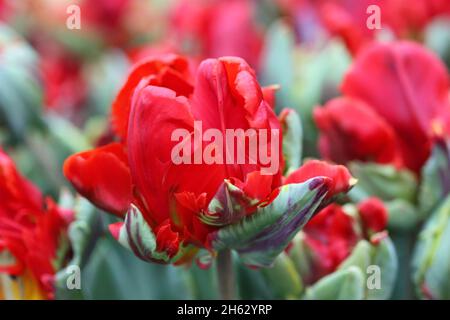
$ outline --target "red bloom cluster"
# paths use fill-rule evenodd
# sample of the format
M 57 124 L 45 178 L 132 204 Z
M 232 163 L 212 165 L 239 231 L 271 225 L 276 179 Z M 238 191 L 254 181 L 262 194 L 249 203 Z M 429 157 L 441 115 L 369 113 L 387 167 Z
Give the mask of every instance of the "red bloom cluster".
M 352 54 L 356 54 L 361 49 L 373 41 L 378 30 L 368 28 L 367 23 L 369 18 L 373 11 L 367 11 L 370 6 L 375 5 L 379 8 L 379 16 L 382 29 L 390 29 L 397 37 L 402 39 L 406 38 L 415 39 L 421 38 L 423 30 L 433 19 L 439 16 L 450 16 L 450 3 L 446 0 L 417 0 L 413 1 L 395 0 L 360 0 L 356 1 L 350 0 L 279 0 L 281 6 L 287 9 L 292 14 L 301 16 L 306 12 L 319 20 L 328 31 L 333 35 L 340 36 Z
M 208 206 L 225 181 L 242 190 L 243 194 L 237 194 L 239 205 L 245 206 L 244 214 L 251 214 L 258 203 L 271 202 L 278 194 L 282 181 L 282 156 L 279 160 L 279 169 L 274 175 L 262 175 L 260 171 L 263 166 L 260 162 L 253 164 L 240 164 L 236 161 L 231 164 L 174 164 L 171 158 L 171 151 L 177 143 L 171 140 L 172 131 L 182 128 L 193 134 L 195 121 L 202 121 L 204 129 L 215 128 L 223 132 L 227 129 L 280 129 L 280 123 L 265 97 L 272 97 L 271 89 L 262 89 L 257 82 L 254 72 L 245 61 L 239 58 L 227 58 L 203 60 L 193 78 L 185 58 L 170 54 L 150 58 L 134 67 L 114 103 L 112 117 L 114 129 L 120 141 L 96 149 L 71 156 L 64 165 L 64 174 L 80 193 L 101 208 L 122 217 L 133 207 L 137 207 L 155 235 L 158 251 L 164 251 L 170 256 L 177 254 L 182 243 L 204 248 L 210 248 L 208 235 L 219 228 L 202 222 L 201 215 L 208 215 Z M 328 197 L 349 190 L 351 177 L 346 168 L 327 164 L 319 161 L 311 161 L 287 178 L 286 183 L 301 183 L 313 177 L 325 177 Z M 122 223 L 111 227 L 112 234 L 118 239 Z M 235 223 L 240 217 L 221 218 L 224 224 Z M 282 146 L 281 134 L 277 145 Z M 269 149 L 272 141 L 268 140 Z
M 72 212 L 60 209 L 50 198 L 44 198 L 38 189 L 26 179 L 20 175 L 12 161 L 4 152 L 0 150 L 0 276 L 4 274 L 14 277 L 18 277 L 16 281 L 10 279 L 9 285 L 4 282 L 0 282 L 0 297 L 25 298 L 29 299 L 54 297 L 53 280 L 56 271 L 54 265 L 59 244 L 64 238 L 68 225 L 72 218 Z M 19 285 L 15 284 L 19 280 Z
M 393 164 L 398 167 L 405 167 L 418 173 L 429 156 L 434 135 L 448 133 L 448 122 L 450 115 L 450 106 L 448 97 L 449 79 L 445 66 L 433 54 L 417 44 L 406 42 L 398 42 L 389 44 L 375 44 L 360 53 L 345 77 L 341 89 L 344 96 L 329 101 L 324 108 L 316 108 L 314 114 L 315 121 L 320 130 L 319 150 L 324 157 L 340 163 L 345 163 L 351 160 L 373 161 L 378 163 Z
M 376 198 L 369 198 L 358 204 L 358 217 L 353 217 L 345 212 L 345 207 L 334 204 L 330 205 L 321 211 L 307 224 L 303 230 L 306 246 L 311 250 L 313 271 L 309 279 L 304 279 L 308 283 L 313 283 L 324 276 L 333 272 L 351 253 L 354 247 L 358 241 L 365 238 L 370 239 L 371 235 L 382 231 L 387 227 L 388 214 L 382 202 Z

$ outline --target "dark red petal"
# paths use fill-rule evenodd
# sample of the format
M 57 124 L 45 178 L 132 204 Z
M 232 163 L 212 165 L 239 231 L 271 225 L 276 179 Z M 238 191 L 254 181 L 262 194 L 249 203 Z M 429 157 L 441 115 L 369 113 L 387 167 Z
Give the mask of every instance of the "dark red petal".
M 401 159 L 395 133 L 386 121 L 361 100 L 342 97 L 334 99 L 330 101 L 323 107 L 314 109 L 314 119 L 320 131 L 319 144 L 319 148 L 322 155 L 327 159 L 343 164 L 349 161 L 354 160 L 374 161 L 380 163 L 390 163 L 400 165 Z
M 122 145 L 118 143 L 113 143 L 103 147 L 73 155 L 66 160 L 64 164 L 64 174 L 77 190 L 82 195 L 87 198 L 99 207 L 107 211 L 121 216 L 127 211 L 132 199 L 132 184 L 130 172 L 126 155 Z

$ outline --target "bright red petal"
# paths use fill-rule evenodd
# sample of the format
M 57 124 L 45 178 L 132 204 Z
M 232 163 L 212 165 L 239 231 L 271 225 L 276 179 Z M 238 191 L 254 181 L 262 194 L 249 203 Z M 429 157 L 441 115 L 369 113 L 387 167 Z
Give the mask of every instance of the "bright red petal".
M 113 103 L 112 118 L 113 125 L 118 135 L 124 139 L 127 137 L 128 125 L 133 94 L 136 88 L 141 81 L 145 79 L 148 84 L 169 88 L 175 91 L 179 95 L 189 96 L 192 92 L 193 88 L 190 82 L 188 73 L 189 69 L 188 63 L 186 59 L 177 55 L 167 54 L 152 57 L 136 65 L 129 75 L 127 80 Z
M 64 165 L 64 173 L 66 177 L 74 186 L 80 194 L 87 198 L 99 207 L 107 211 L 118 215 L 122 215 L 127 211 L 132 199 L 132 184 L 130 172 L 126 155 L 122 145 L 117 143 L 113 143 L 103 147 L 73 155 L 67 159 Z

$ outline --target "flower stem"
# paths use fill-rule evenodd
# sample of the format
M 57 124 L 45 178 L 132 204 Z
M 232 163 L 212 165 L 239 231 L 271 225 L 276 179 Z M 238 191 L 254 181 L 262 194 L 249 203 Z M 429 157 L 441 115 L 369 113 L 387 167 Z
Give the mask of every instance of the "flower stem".
M 232 259 L 231 250 L 226 249 L 219 252 L 217 260 L 217 272 L 220 298 L 224 300 L 230 300 L 234 299 L 235 293 L 235 279 Z

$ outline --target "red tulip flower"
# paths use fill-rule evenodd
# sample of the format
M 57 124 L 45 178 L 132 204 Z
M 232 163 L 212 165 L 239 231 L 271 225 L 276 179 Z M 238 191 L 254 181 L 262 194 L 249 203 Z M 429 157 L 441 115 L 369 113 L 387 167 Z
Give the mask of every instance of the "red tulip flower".
M 429 156 L 434 135 L 448 133 L 448 121 L 450 114 L 448 92 L 450 86 L 447 71 L 442 62 L 430 52 L 417 44 L 406 42 L 373 44 L 358 55 L 353 65 L 345 76 L 341 89 L 344 96 L 330 101 L 322 108 L 316 108 L 314 112 L 315 121 L 320 131 L 319 149 L 325 158 L 341 163 L 346 163 L 352 160 L 372 161 L 385 164 L 392 164 L 398 167 L 405 167 L 418 173 Z
M 59 246 L 64 239 L 68 225 L 72 218 L 72 213 L 61 209 L 49 198 L 44 198 L 38 189 L 30 182 L 20 175 L 12 161 L 4 152 L 0 150 L 0 280 L 0 299 L 50 299 L 54 298 L 54 291 L 53 282 L 56 271 L 55 263 Z
M 243 59 L 230 57 L 204 60 L 193 75 L 185 58 L 174 55 L 163 55 L 150 58 L 134 67 L 113 105 L 112 119 L 118 141 L 93 150 L 76 154 L 67 159 L 64 168 L 65 175 L 80 193 L 101 208 L 126 220 L 111 226 L 112 235 L 142 259 L 162 263 L 181 263 L 191 259 L 201 247 L 212 252 L 226 248 L 236 249 L 246 263 L 257 266 L 270 264 L 318 208 L 331 201 L 335 194 L 348 191 L 352 184 L 352 178 L 345 167 L 331 165 L 318 161 L 310 162 L 286 179 L 286 185 L 282 185 L 283 160 L 281 155 L 282 135 L 277 133 L 282 127 L 265 97 L 271 97 L 270 88 L 262 89 L 256 80 L 255 73 Z M 208 132 L 225 133 L 230 131 L 257 132 L 255 138 L 266 143 L 253 151 L 269 151 L 272 161 L 270 165 L 262 158 L 253 154 L 250 147 L 244 149 L 245 154 L 233 153 L 226 142 L 211 153 L 211 144 L 196 144 L 200 122 L 205 136 Z M 193 162 L 176 162 L 181 159 L 172 157 L 182 141 L 183 157 L 193 158 Z M 219 155 L 228 156 L 225 161 L 196 161 L 209 152 L 215 157 Z M 182 132 L 181 140 L 173 140 L 173 132 Z

